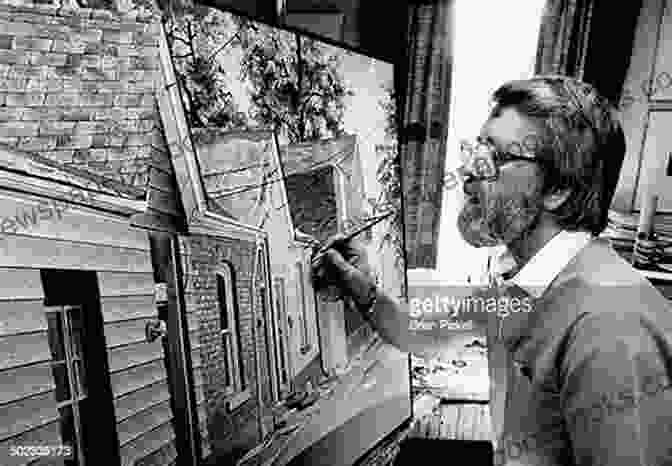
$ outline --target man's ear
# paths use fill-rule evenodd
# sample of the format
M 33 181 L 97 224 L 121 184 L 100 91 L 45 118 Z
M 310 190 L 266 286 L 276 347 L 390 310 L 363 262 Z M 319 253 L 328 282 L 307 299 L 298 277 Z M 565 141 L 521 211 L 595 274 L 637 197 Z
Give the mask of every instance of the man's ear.
M 559 189 L 545 195 L 543 199 L 543 203 L 546 210 L 553 211 L 559 208 L 563 204 L 567 201 L 572 192 L 571 188 L 567 188 L 563 189 Z

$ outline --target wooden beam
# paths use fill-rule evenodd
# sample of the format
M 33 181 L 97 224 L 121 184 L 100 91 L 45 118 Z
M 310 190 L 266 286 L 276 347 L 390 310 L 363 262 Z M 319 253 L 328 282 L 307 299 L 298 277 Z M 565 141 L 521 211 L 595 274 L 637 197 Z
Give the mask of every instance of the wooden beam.
M 189 340 L 189 328 L 185 311 L 183 283 L 182 281 L 177 237 L 173 235 L 154 232 L 149 234 L 155 282 L 167 284 L 167 304 L 158 312 L 166 321 L 168 336 L 163 342 L 168 382 L 171 395 L 171 406 L 175 416 L 174 422 L 176 447 L 178 458 L 178 464 L 197 466 L 201 458 L 200 444 L 194 390 L 194 382 L 196 378 L 192 362 Z

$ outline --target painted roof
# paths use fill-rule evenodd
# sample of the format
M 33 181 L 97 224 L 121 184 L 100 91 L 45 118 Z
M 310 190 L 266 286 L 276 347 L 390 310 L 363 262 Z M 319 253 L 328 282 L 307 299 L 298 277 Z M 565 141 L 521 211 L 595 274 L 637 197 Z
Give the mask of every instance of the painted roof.
M 218 128 L 197 128 L 192 130 L 201 175 L 206 193 L 212 201 L 214 209 L 218 209 L 222 214 L 248 225 L 259 226 L 263 223 L 267 208 L 266 201 L 270 200 L 280 210 L 287 209 L 284 193 L 282 170 L 277 161 L 277 147 L 275 137 L 272 131 L 263 129 L 259 130 L 233 131 L 222 130 Z
M 320 241 L 324 241 L 330 236 L 338 232 L 339 224 L 339 214 L 349 217 L 361 216 L 363 206 L 366 202 L 363 192 L 363 179 L 361 163 L 358 152 L 356 135 L 346 134 L 334 139 L 282 146 L 280 150 L 281 159 L 286 178 L 285 183 L 292 220 L 296 228 Z M 336 173 L 347 173 L 344 197 L 346 212 L 338 212 L 340 202 L 337 198 Z
M 345 159 L 352 157 L 356 150 L 357 139 L 355 135 L 346 134 L 338 138 L 319 141 L 288 145 L 280 147 L 280 153 L 286 176 L 288 177 L 298 173 L 304 173 L 321 167 L 327 165 L 333 165 Z
M 34 152 L 23 151 L 4 144 L 0 144 L 0 169 L 7 171 L 57 182 L 64 184 L 75 185 L 80 188 L 112 195 L 131 200 L 143 200 L 145 196 L 144 190 L 107 177 L 79 169 L 67 166 Z

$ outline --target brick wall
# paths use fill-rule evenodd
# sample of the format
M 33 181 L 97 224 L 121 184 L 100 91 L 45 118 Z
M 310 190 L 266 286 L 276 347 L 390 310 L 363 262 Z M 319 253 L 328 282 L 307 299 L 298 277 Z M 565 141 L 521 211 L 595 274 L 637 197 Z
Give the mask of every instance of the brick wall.
M 204 385 L 195 389 L 203 393 L 207 413 L 206 428 L 202 433 L 208 438 L 207 443 L 217 461 L 231 460 L 256 444 L 259 440 L 256 368 L 256 356 L 262 363 L 267 359 L 263 326 L 253 330 L 253 317 L 250 297 L 253 259 L 255 248 L 254 243 L 231 239 L 226 239 L 201 235 L 193 235 L 180 238 L 184 276 L 187 313 L 197 313 L 198 329 L 190 328 L 190 340 L 192 348 L 200 347 Z M 215 275 L 216 267 L 226 261 L 234 267 L 240 322 L 241 349 L 246 383 L 252 393 L 251 398 L 232 413 L 226 411 L 221 390 L 224 384 L 224 366 L 221 348 L 220 321 Z M 267 371 L 262 371 L 263 398 L 268 399 L 270 387 Z M 256 347 L 253 339 L 256 332 Z
M 87 169 L 132 185 L 144 187 L 151 144 L 161 147 L 164 143 L 158 126 L 159 116 L 154 99 L 155 82 L 160 72 L 158 57 L 158 19 L 148 15 L 133 14 L 121 15 L 107 10 L 62 8 L 51 4 L 12 6 L 5 0 L 0 0 L 0 142 L 29 151 L 34 151 L 64 164 Z

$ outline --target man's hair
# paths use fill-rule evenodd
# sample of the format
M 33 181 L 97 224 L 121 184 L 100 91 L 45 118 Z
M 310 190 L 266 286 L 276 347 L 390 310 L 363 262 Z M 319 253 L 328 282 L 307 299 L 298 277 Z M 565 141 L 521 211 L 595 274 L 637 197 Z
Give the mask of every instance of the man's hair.
M 551 75 L 541 75 L 528 80 L 519 80 L 506 83 L 493 93 L 493 115 L 507 107 L 513 108 L 536 123 L 539 129 L 539 137 L 534 140 L 524 141 L 523 147 L 542 160 L 544 171 L 544 194 L 570 188 L 571 193 L 566 201 L 557 209 L 552 212 L 560 226 L 571 231 L 584 230 L 598 236 L 607 225 L 608 212 L 618 181 L 626 150 L 624 134 L 615 108 L 590 85 L 570 77 Z

